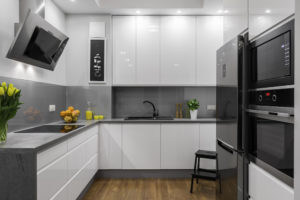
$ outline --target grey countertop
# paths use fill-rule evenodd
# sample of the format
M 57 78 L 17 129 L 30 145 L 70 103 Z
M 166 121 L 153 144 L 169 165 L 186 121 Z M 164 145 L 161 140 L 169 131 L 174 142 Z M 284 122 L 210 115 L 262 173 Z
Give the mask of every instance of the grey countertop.
M 0 144 L 0 153 L 17 152 L 31 151 L 36 153 L 44 150 L 71 137 L 75 136 L 83 130 L 89 127 L 99 123 L 213 123 L 218 121 L 214 118 L 201 118 L 196 120 L 185 119 L 163 120 L 135 120 L 113 119 L 107 119 L 95 121 L 95 120 L 90 121 L 86 121 L 82 120 L 74 125 L 84 125 L 84 126 L 73 131 L 68 133 L 63 134 L 53 133 L 15 133 L 13 132 L 8 134 L 7 142 L 3 144 Z M 65 124 L 62 122 L 56 122 L 54 123 L 50 123 L 50 125 Z

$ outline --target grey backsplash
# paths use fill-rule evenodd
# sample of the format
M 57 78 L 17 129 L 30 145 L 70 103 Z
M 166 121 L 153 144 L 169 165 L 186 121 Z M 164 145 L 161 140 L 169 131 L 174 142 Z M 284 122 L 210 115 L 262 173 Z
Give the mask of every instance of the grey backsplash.
M 198 113 L 198 117 L 215 117 L 215 111 L 207 110 L 207 105 L 216 105 L 216 87 L 114 87 L 113 90 L 113 118 L 123 118 L 129 116 L 148 116 L 152 114 L 152 107 L 148 104 L 143 104 L 143 100 L 149 100 L 153 102 L 158 109 L 161 116 L 171 116 L 175 117 L 176 113 L 176 103 L 183 103 L 183 114 L 185 118 L 187 110 L 186 104 L 188 100 L 195 98 L 199 100 L 200 106 Z
M 91 109 L 95 114 L 100 115 L 104 115 L 105 118 L 111 118 L 112 108 L 111 104 L 112 100 L 112 88 L 109 86 L 68 86 L 67 89 L 67 100 L 66 102 L 67 106 L 73 106 L 81 111 L 81 115 L 80 115 L 79 119 L 85 119 L 85 111 L 87 110 L 89 101 L 91 104 Z
M 9 131 L 13 131 L 29 127 L 47 123 L 54 122 L 60 120 L 59 111 L 66 107 L 66 87 L 57 85 L 36 82 L 32 81 L 10 78 L 4 77 L 0 77 L 0 82 L 4 81 L 8 83 L 12 83 L 18 88 L 22 89 L 21 96 L 21 101 L 23 104 L 20 109 L 17 113 L 16 117 L 9 121 L 8 126 Z M 49 105 L 56 105 L 56 112 L 49 112 Z
M 29 127 L 58 121 L 62 120 L 59 115 L 60 110 L 64 110 L 69 106 L 73 106 L 81 111 L 80 119 L 85 119 L 85 112 L 88 107 L 87 102 L 91 102 L 91 108 L 94 113 L 103 115 L 107 118 L 123 118 L 127 116 L 143 116 L 152 114 L 152 106 L 141 103 L 145 100 L 149 100 L 156 104 L 161 116 L 175 116 L 176 110 L 176 103 L 184 103 L 184 116 L 186 115 L 185 111 L 187 110 L 186 103 L 189 99 L 195 98 L 199 100 L 200 105 L 198 117 L 215 117 L 215 111 L 207 111 L 207 105 L 216 105 L 216 91 L 215 87 L 124 87 L 98 86 L 89 86 L 85 87 L 81 86 L 63 86 L 5 77 L 0 77 L 0 82 L 12 83 L 18 88 L 22 90 L 21 100 L 24 104 L 22 105 L 15 118 L 9 121 L 9 131 L 13 131 Z M 49 105 L 56 105 L 56 112 L 49 112 Z

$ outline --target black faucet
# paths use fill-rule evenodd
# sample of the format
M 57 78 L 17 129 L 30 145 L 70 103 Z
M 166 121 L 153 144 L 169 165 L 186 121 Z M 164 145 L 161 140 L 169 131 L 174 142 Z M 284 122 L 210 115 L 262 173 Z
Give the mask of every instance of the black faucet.
M 158 111 L 153 103 L 147 100 L 143 102 L 143 104 L 148 103 L 151 105 L 152 105 L 153 109 L 153 115 L 154 119 L 156 116 L 157 118 L 159 114 Z

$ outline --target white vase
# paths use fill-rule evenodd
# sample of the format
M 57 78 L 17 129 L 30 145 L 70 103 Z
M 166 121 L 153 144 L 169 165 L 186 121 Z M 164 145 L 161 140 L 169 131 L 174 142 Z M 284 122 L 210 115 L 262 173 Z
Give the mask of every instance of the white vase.
M 196 120 L 197 118 L 197 116 L 198 110 L 190 110 L 191 121 L 192 120 Z

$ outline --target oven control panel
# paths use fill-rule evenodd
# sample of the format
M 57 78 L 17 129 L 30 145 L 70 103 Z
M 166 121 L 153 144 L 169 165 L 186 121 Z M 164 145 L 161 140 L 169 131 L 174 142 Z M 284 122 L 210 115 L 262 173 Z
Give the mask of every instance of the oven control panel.
M 250 95 L 250 104 L 254 105 L 269 106 L 288 107 L 294 107 L 294 89 L 282 89 L 278 90 L 273 90 L 255 91 L 251 91 L 249 97 Z

